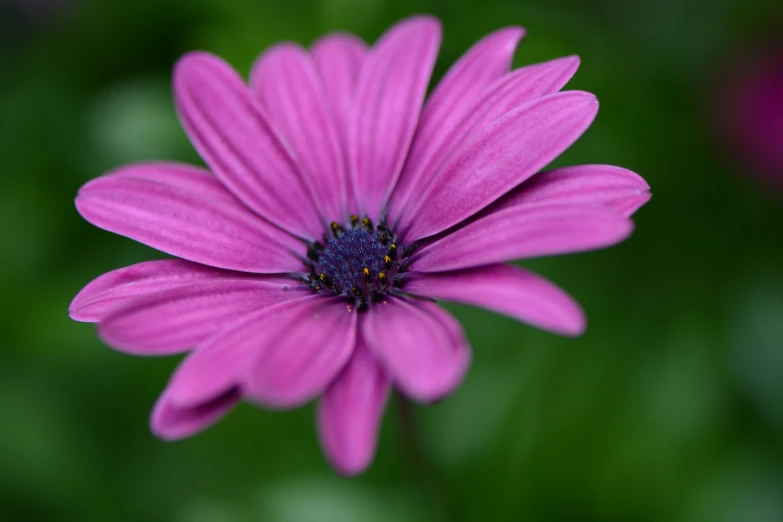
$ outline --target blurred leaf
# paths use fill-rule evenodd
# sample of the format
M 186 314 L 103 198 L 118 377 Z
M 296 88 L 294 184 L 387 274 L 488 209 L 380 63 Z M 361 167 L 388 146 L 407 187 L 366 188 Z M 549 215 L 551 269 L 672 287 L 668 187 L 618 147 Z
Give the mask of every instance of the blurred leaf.
M 728 311 L 729 359 L 733 374 L 744 393 L 750 398 L 761 415 L 779 428 L 783 428 L 783 348 L 783 285 L 780 276 L 780 271 L 756 270 L 752 276 L 743 281 L 736 298 L 732 302 Z
M 131 81 L 113 86 L 95 98 L 87 112 L 87 126 L 91 152 L 84 155 L 86 171 L 99 173 L 130 162 L 161 160 L 180 156 L 191 147 L 176 117 L 168 78 L 138 78 Z
M 428 510 L 414 502 L 417 495 L 381 488 L 366 487 L 357 482 L 346 481 L 336 477 L 331 479 L 309 479 L 294 481 L 264 489 L 259 500 L 259 516 L 266 522 L 310 522 L 314 520 L 321 522 L 365 522 L 370 520 L 380 522 L 397 522 L 436 521 Z

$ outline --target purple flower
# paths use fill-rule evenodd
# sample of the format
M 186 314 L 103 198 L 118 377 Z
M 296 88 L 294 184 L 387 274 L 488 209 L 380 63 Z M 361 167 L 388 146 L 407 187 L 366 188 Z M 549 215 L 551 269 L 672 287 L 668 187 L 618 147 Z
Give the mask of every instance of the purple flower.
M 774 41 L 751 45 L 739 52 L 722 67 L 725 72 L 716 84 L 720 86 L 713 113 L 717 116 L 718 129 L 725 149 L 730 152 L 743 170 L 755 174 L 759 180 L 778 192 L 783 191 L 783 42 L 779 38 Z
M 551 283 L 506 261 L 603 248 L 626 239 L 633 229 L 629 216 L 649 199 L 648 185 L 637 175 L 622 168 L 597 165 L 560 168 L 533 176 L 572 144 L 590 125 L 599 107 L 594 96 L 581 91 L 559 92 L 577 69 L 579 58 L 570 57 L 509 71 L 512 55 L 524 32 L 519 28 L 501 29 L 478 42 L 453 66 L 425 103 L 425 95 L 440 41 L 440 24 L 431 17 L 415 17 L 395 25 L 370 49 L 352 35 L 332 34 L 317 41 L 309 51 L 287 42 L 265 51 L 252 70 L 250 87 L 221 59 L 203 52 L 186 55 L 174 71 L 175 102 L 183 125 L 211 172 L 182 164 L 156 163 L 126 166 L 84 185 L 75 203 L 87 221 L 180 258 L 148 262 L 107 273 L 87 285 L 74 300 L 69 311 L 75 320 L 97 322 L 101 339 L 118 350 L 137 355 L 168 355 L 192 350 L 173 375 L 152 413 L 151 430 L 164 439 L 186 438 L 219 420 L 242 398 L 269 408 L 296 408 L 318 397 L 318 427 L 324 452 L 335 468 L 346 475 L 362 472 L 373 459 L 380 420 L 391 387 L 413 400 L 429 404 L 453 392 L 464 378 L 472 356 L 460 323 L 433 300 L 455 301 L 480 306 L 563 335 L 580 335 L 586 326 L 579 304 Z

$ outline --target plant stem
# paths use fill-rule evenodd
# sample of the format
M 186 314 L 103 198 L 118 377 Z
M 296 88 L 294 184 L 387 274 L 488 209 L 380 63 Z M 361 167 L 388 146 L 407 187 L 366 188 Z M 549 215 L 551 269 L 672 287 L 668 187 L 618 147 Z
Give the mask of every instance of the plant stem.
M 419 475 L 430 478 L 432 474 L 427 465 L 421 438 L 421 434 L 415 417 L 414 406 L 412 402 L 406 397 L 397 391 L 395 391 L 395 397 L 397 405 L 399 423 L 403 441 L 404 451 L 412 469 Z

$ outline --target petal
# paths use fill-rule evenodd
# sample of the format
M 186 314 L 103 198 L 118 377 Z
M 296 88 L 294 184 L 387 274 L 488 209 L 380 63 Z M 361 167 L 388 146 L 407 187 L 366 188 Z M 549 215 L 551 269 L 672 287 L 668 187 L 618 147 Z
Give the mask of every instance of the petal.
M 362 340 L 358 337 L 356 349 L 350 361 L 321 398 L 318 407 L 318 428 L 322 447 L 327 458 L 335 469 L 345 475 L 356 475 L 364 471 L 374 459 L 380 426 L 390 388 L 390 383 Z
M 348 130 L 349 118 L 355 106 L 355 92 L 360 69 L 368 52 L 368 48 L 365 42 L 353 35 L 345 33 L 333 33 L 323 37 L 315 42 L 311 48 L 312 56 L 321 76 L 330 103 L 340 139 L 340 146 L 347 169 L 348 159 Z M 346 181 L 347 185 L 349 213 L 354 214 L 360 213 L 350 181 Z
M 251 75 L 251 85 L 255 94 L 296 158 L 304 179 L 308 184 L 325 221 L 343 220 L 347 197 L 346 193 L 347 185 L 342 153 L 333 114 L 318 72 L 310 54 L 296 44 L 285 43 L 274 46 L 265 52 L 254 65 Z
M 120 351 L 140 355 L 166 355 L 183 351 L 204 341 L 241 317 L 281 302 L 303 297 L 310 293 L 309 287 L 287 278 L 255 276 L 255 278 L 212 280 L 206 280 L 181 287 L 173 288 L 129 301 L 125 306 L 115 309 L 99 323 L 98 332 L 106 343 Z
M 169 289 L 207 280 L 248 277 L 246 274 L 218 269 L 178 259 L 161 260 L 145 262 L 109 272 L 96 278 L 81 290 L 73 300 L 69 308 L 69 314 L 72 319 L 85 322 L 98 322 L 107 315 L 109 311 L 138 297 Z
M 254 349 L 253 358 L 245 368 L 243 390 L 247 396 L 266 406 L 276 408 L 293 408 L 304 404 L 323 392 L 347 362 L 354 350 L 356 333 L 356 310 L 340 299 L 315 295 L 280 307 L 265 313 L 255 314 L 236 325 L 214 340 L 235 350 Z
M 613 210 L 601 207 L 569 205 L 544 205 L 525 207 L 514 207 L 488 215 L 465 226 L 416 252 L 413 257 L 412 270 L 423 272 L 439 272 L 479 266 L 497 262 L 586 251 L 607 247 L 626 239 L 633 231 L 633 224 Z
M 253 360 L 254 351 L 258 346 L 247 344 L 232 344 L 225 342 L 234 326 L 242 323 L 248 318 L 246 314 L 209 338 L 186 356 L 174 372 L 167 388 L 170 402 L 177 407 L 184 408 L 193 407 L 241 386 L 246 368 Z M 287 309 L 285 303 L 264 308 L 264 314 L 275 315 L 278 311 Z
M 150 420 L 151 431 L 159 438 L 171 441 L 186 438 L 204 430 L 224 417 L 237 403 L 240 399 L 238 391 L 234 389 L 198 405 L 190 407 L 179 407 L 172 404 L 165 390 L 154 407 Z
M 409 230 L 405 231 L 407 239 L 413 240 L 429 236 L 447 229 L 477 212 L 543 168 L 571 145 L 588 127 L 597 113 L 598 103 L 593 95 L 585 92 L 570 91 L 539 98 L 509 112 L 491 124 L 463 146 L 449 161 L 423 196 L 418 208 L 412 214 Z
M 348 131 L 349 158 L 353 187 L 362 211 L 376 220 L 396 182 L 410 146 L 439 46 L 441 33 L 439 21 L 431 17 L 420 16 L 408 19 L 394 26 L 381 37 L 363 63 L 356 90 L 356 109 L 352 114 Z
M 174 89 L 175 101 L 182 124 L 202 157 L 222 183 L 246 205 L 273 223 L 294 234 L 306 239 L 319 237 L 323 228 L 306 187 L 286 146 L 272 127 L 261 106 L 241 79 L 231 67 L 219 58 L 207 53 L 200 52 L 187 54 L 176 65 L 174 73 Z
M 147 162 L 127 165 L 114 170 L 112 175 L 148 180 L 175 187 L 188 192 L 198 194 L 202 193 L 210 199 L 234 205 L 243 206 L 236 198 L 216 180 L 212 173 L 203 168 L 186 164 L 171 162 Z
M 404 227 L 408 225 L 405 215 L 405 210 L 414 208 L 420 201 L 422 196 L 434 180 L 437 174 L 460 146 L 492 122 L 513 109 L 537 98 L 558 92 L 571 78 L 579 67 L 579 58 L 573 56 L 520 68 L 505 76 L 483 91 L 482 95 L 473 101 L 469 109 L 457 125 L 443 129 L 438 138 L 432 141 L 428 157 L 423 161 L 409 161 L 394 194 L 391 219 Z
M 353 35 L 341 33 L 326 35 L 315 42 L 311 50 L 314 61 L 322 79 L 325 90 L 330 103 L 341 140 L 343 144 L 347 144 L 347 133 L 348 117 L 354 105 L 354 95 L 360 69 L 368 51 L 366 43 Z
M 453 316 L 437 305 L 426 301 L 417 301 L 413 303 L 398 298 L 389 298 L 384 302 L 373 305 L 362 318 L 361 331 L 368 346 L 397 386 L 408 396 L 423 402 L 433 402 L 454 391 L 463 380 L 471 359 L 470 349 L 461 327 Z
M 567 294 L 555 285 L 537 275 L 518 267 L 500 264 L 496 264 L 458 271 L 430 274 L 413 272 L 404 284 L 404 291 L 411 294 L 441 300 L 458 302 L 485 308 L 511 317 L 539 328 L 563 335 L 579 335 L 584 332 L 586 321 L 582 308 Z
M 302 271 L 303 265 L 296 256 L 304 257 L 306 250 L 302 242 L 277 229 L 253 213 L 227 192 L 217 179 L 205 172 L 192 171 L 186 174 L 181 170 L 169 171 L 165 165 L 136 165 L 120 169 L 114 173 L 92 180 L 82 187 L 76 199 L 76 206 L 81 215 L 89 222 L 103 229 L 125 236 L 172 255 L 207 265 L 234 270 L 265 273 Z
M 392 196 L 392 208 L 404 208 L 408 198 L 430 183 L 433 171 L 427 168 L 432 158 L 458 129 L 464 116 L 474 108 L 484 90 L 508 72 L 517 46 L 526 31 L 519 27 L 510 27 L 493 32 L 475 44 L 451 67 L 427 101 L 422 112 L 405 166 Z M 392 210 L 392 217 L 397 214 Z
M 649 186 L 643 178 L 629 170 L 619 167 L 604 165 L 583 165 L 556 169 L 540 173 L 524 183 L 486 209 L 486 214 L 517 206 L 557 203 L 562 204 L 581 204 L 605 206 L 619 212 L 625 217 L 629 217 L 651 198 Z
M 298 307 L 298 303 L 285 302 L 264 309 L 248 317 L 241 317 L 196 348 L 186 357 L 175 371 L 168 385 L 168 392 L 171 402 L 182 407 L 194 406 L 242 385 L 249 366 L 255 361 L 257 352 L 264 349 L 264 338 L 259 336 L 260 342 L 235 342 L 238 334 L 234 330 L 255 325 L 258 331 L 254 333 L 248 329 L 244 334 L 262 336 L 269 330 L 262 325 L 276 321 Z M 312 295 L 305 295 L 304 300 L 311 299 Z

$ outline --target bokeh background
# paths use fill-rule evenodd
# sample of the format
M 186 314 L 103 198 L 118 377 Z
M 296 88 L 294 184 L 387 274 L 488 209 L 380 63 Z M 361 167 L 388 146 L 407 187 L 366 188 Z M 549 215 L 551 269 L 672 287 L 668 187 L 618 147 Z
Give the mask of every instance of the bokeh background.
M 783 109 L 783 64 L 779 44 L 781 12 L 777 0 L 312 0 L 0 0 L 0 292 L 0 521 L 165 522 L 561 521 L 780 522 L 783 518 Z M 655 197 L 636 217 L 637 231 L 631 240 L 610 250 L 526 263 L 568 289 L 587 309 L 591 326 L 581 339 L 562 339 L 487 312 L 453 306 L 475 349 L 475 363 L 463 388 L 445 403 L 413 411 L 421 431 L 419 460 L 406 451 L 394 403 L 387 412 L 376 461 L 367 474 L 350 481 L 336 476 L 322 459 L 313 427 L 313 408 L 274 414 L 243 405 L 212 430 L 174 445 L 156 440 L 147 429 L 148 412 L 178 358 L 144 359 L 117 354 L 98 342 L 92 326 L 73 322 L 67 317 L 68 302 L 87 281 L 112 269 L 160 256 L 152 250 L 90 226 L 77 215 L 72 202 L 79 186 L 114 166 L 137 160 L 159 158 L 198 162 L 175 117 L 169 87 L 171 66 L 183 52 L 200 48 L 220 54 L 245 73 L 262 48 L 285 38 L 307 44 L 326 30 L 351 30 L 371 42 L 392 22 L 418 11 L 440 16 L 445 32 L 436 78 L 474 41 L 497 27 L 519 23 L 529 29 L 514 64 L 521 65 L 577 53 L 583 65 L 569 87 L 596 92 L 603 106 L 593 127 L 556 164 L 613 163 L 636 170 L 650 182 Z

